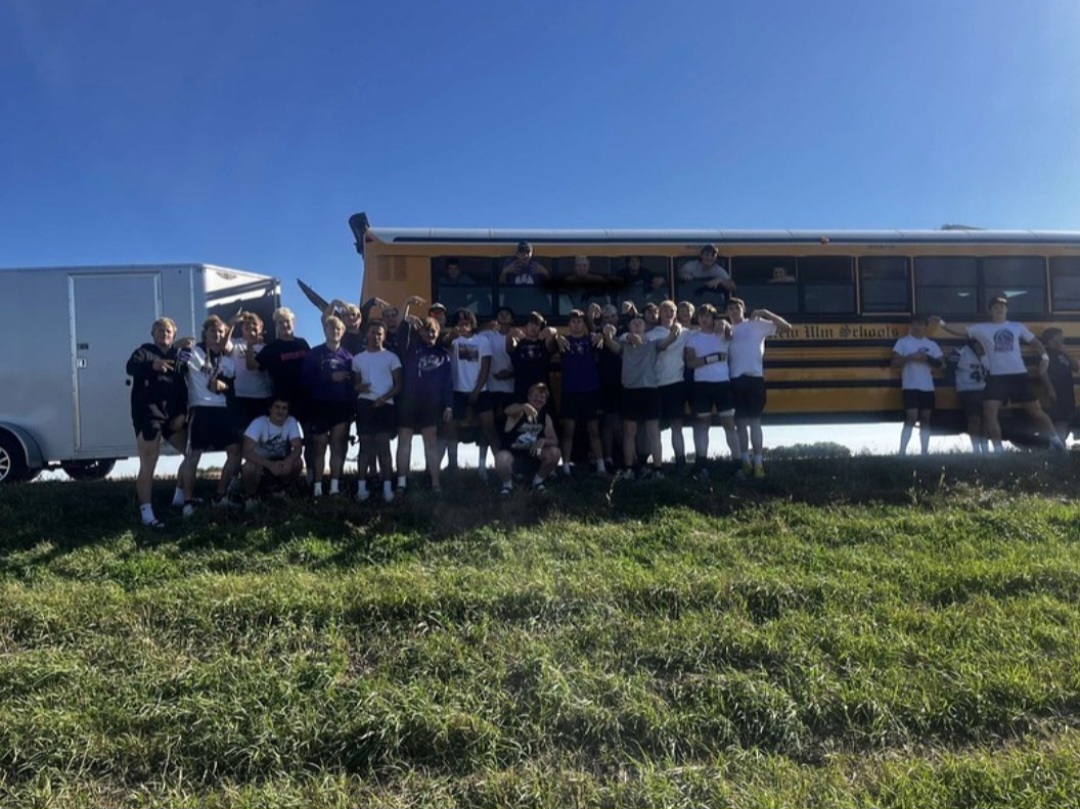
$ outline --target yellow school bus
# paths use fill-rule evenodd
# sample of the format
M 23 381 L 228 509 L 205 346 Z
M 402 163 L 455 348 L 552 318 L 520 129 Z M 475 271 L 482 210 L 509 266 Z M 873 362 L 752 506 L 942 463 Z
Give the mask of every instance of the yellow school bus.
M 987 320 L 989 299 L 1002 294 L 1010 300 L 1009 319 L 1025 323 L 1038 337 L 1050 325 L 1064 329 L 1068 345 L 1080 344 L 1080 232 L 991 231 L 966 228 L 914 231 L 559 230 L 432 229 L 371 227 L 364 213 L 349 219 L 358 250 L 364 261 L 363 300 L 376 296 L 398 305 L 412 294 L 445 304 L 449 311 L 469 307 L 483 323 L 499 306 L 511 306 L 519 320 L 537 310 L 555 325 L 563 324 L 570 309 L 583 305 L 581 290 L 569 282 L 577 256 L 588 257 L 589 273 L 607 281 L 587 290 L 589 301 L 642 304 L 665 299 L 724 305 L 725 291 L 709 289 L 699 280 L 682 280 L 680 269 L 708 243 L 717 246 L 720 266 L 729 274 L 748 309 L 768 308 L 794 324 L 793 333 L 770 339 L 764 360 L 769 394 L 766 418 L 774 424 L 901 420 L 900 372 L 890 367 L 893 345 L 907 333 L 912 315 L 940 315 L 955 327 Z M 503 272 L 521 241 L 532 245 L 533 258 L 549 275 L 542 283 L 528 286 L 513 285 Z M 936 427 L 947 430 L 963 428 L 957 398 L 944 373 L 938 372 Z M 963 342 L 940 331 L 930 333 L 946 353 Z M 1038 358 L 1027 352 L 1033 373 Z

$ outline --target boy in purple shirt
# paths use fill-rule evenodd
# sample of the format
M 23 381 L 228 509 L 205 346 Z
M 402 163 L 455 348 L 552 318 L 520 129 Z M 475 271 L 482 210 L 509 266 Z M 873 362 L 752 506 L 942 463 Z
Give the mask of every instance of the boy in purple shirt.
M 350 424 L 355 414 L 356 394 L 352 381 L 352 354 L 341 345 L 346 331 L 343 321 L 335 316 L 324 318 L 323 327 L 327 342 L 313 348 L 304 358 L 301 375 L 302 382 L 309 392 L 311 425 L 314 445 L 314 497 L 322 497 L 326 449 L 329 445 L 331 476 L 329 495 L 340 494 L 340 480 L 343 471 Z
M 571 460 L 575 428 L 578 421 L 586 421 L 591 454 L 598 475 L 606 476 L 599 426 L 601 412 L 600 379 L 596 356 L 602 343 L 602 338 L 589 332 L 583 310 L 576 309 L 569 312 L 569 334 L 557 337 L 557 342 L 561 357 L 562 391 L 561 413 L 562 417 L 562 469 L 568 477 L 572 472 Z

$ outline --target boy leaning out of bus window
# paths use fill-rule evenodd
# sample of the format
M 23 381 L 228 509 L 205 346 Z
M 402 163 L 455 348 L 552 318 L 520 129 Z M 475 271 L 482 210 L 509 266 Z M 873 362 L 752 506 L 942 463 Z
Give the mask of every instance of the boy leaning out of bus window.
M 925 316 L 912 316 L 908 335 L 899 339 L 894 346 L 891 366 L 901 370 L 903 405 L 905 413 L 905 420 L 902 428 L 899 455 L 905 455 L 916 421 L 920 426 L 920 441 L 922 454 L 929 454 L 930 424 L 931 415 L 935 405 L 935 390 L 932 370 L 943 366 L 943 353 L 938 343 L 926 337 L 927 321 Z

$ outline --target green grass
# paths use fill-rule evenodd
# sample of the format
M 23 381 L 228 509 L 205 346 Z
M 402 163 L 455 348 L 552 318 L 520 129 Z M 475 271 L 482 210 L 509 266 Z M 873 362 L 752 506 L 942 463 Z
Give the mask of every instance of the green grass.
M 360 506 L 346 502 L 275 504 L 256 516 L 203 513 L 152 536 L 135 528 L 131 483 L 38 484 L 0 489 L 0 806 L 71 807 L 975 807 L 1080 807 L 1080 508 L 1074 502 L 1080 457 L 1018 454 L 979 462 L 962 456 L 775 463 L 764 483 L 561 484 L 543 498 L 520 492 L 507 504 L 469 477 L 450 482 L 438 502 L 417 489 L 403 504 Z

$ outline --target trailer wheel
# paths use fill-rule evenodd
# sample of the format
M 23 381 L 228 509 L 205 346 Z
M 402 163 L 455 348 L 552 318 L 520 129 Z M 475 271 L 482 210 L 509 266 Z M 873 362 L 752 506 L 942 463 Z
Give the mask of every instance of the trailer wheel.
M 30 478 L 29 468 L 26 455 L 20 443 L 8 432 L 0 431 L 0 484 L 24 481 Z
M 116 463 L 116 459 L 96 459 L 85 461 L 65 461 L 61 463 L 61 467 L 66 474 L 74 480 L 80 481 L 91 480 L 99 480 L 107 476 L 112 470 Z

